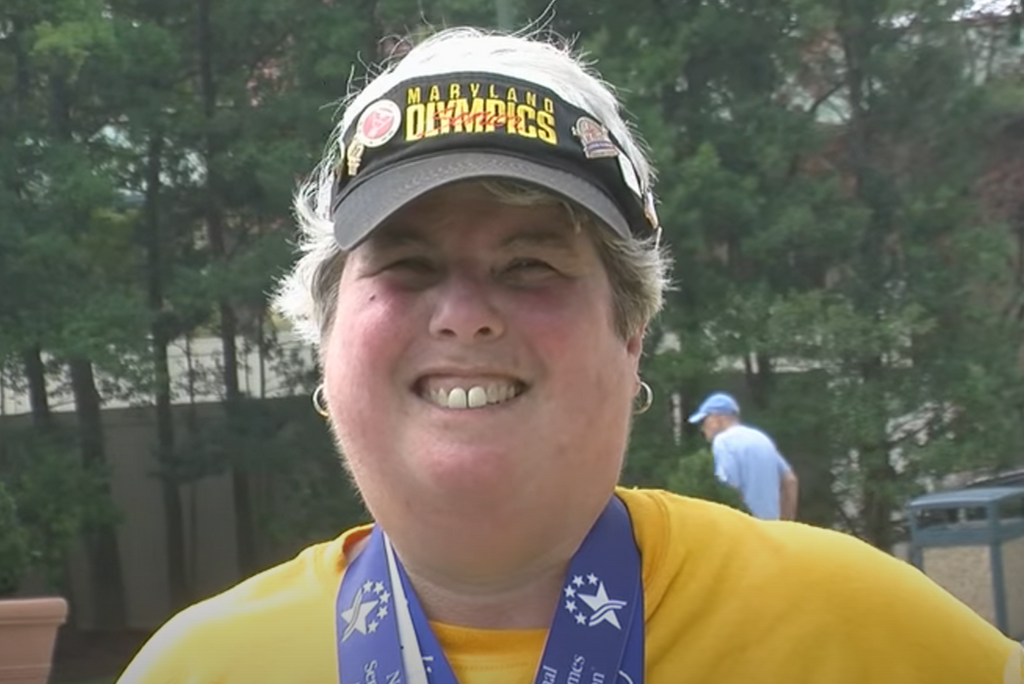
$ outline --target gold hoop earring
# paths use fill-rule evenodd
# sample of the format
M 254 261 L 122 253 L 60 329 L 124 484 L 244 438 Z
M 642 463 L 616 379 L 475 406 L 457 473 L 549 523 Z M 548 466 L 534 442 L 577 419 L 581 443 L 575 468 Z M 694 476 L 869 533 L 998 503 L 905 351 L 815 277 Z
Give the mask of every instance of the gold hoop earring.
M 644 413 L 651 408 L 654 400 L 654 394 L 652 389 L 646 382 L 641 380 L 639 394 L 643 395 L 634 408 L 634 414 L 638 415 Z
M 313 405 L 317 413 L 324 418 L 328 418 L 329 415 L 324 397 L 324 385 L 320 383 L 314 390 L 311 397 Z

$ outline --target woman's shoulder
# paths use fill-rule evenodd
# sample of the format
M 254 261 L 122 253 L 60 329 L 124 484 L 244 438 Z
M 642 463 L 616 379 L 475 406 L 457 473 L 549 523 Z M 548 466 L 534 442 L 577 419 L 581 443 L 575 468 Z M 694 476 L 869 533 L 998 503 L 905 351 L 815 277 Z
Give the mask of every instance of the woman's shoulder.
M 794 522 L 763 521 L 725 506 L 657 490 L 623 490 L 621 494 L 633 516 L 636 538 L 644 559 L 645 609 L 653 639 L 665 638 L 670 645 L 679 633 L 711 633 L 767 654 L 785 651 L 795 645 L 822 650 L 821 660 L 874 672 L 935 672 L 939 681 L 966 681 L 969 673 L 994 672 L 1004 663 L 1012 644 L 986 621 L 912 565 L 847 533 Z
M 880 581 L 916 579 L 920 574 L 915 568 L 847 533 L 797 522 L 760 520 L 746 513 L 724 505 L 656 489 L 622 489 L 618 492 L 632 515 L 637 543 L 653 568 L 670 575 L 685 570 L 691 577 L 707 571 L 721 579 L 739 575 L 744 583 L 771 582 L 778 588 L 791 582 L 810 592 L 815 587 L 806 582 L 811 579 L 839 580 L 850 577 L 874 577 Z
M 179 681 L 235 681 L 239 653 L 277 653 L 272 662 L 278 662 L 286 652 L 301 653 L 308 651 L 316 640 L 326 641 L 319 650 L 332 651 L 333 600 L 345 563 L 345 550 L 363 534 L 363 528 L 353 528 L 334 540 L 309 546 L 290 559 L 267 569 L 217 594 L 193 604 L 177 613 L 158 629 L 135 657 L 119 681 L 135 684 L 154 684 Z M 252 663 L 270 662 L 254 655 Z M 319 624 L 328 628 L 310 629 Z

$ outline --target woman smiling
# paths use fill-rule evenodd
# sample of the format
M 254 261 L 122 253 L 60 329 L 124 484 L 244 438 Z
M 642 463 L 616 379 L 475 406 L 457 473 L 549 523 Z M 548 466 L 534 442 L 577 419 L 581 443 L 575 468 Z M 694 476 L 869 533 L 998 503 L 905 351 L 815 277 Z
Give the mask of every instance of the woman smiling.
M 661 307 L 669 264 L 660 246 L 650 164 L 609 89 L 571 53 L 542 41 L 459 29 L 433 35 L 375 78 L 350 101 L 319 171 L 297 197 L 302 253 L 278 292 L 277 305 L 318 349 L 323 378 L 313 397 L 374 522 L 348 531 L 175 616 L 145 646 L 119 680 L 125 684 L 399 684 L 663 684 L 692 683 L 943 684 L 999 682 L 1014 644 L 918 571 L 846 535 L 789 522 L 761 521 L 735 510 L 658 491 L 618 487 L 633 416 L 655 400 L 638 373 L 645 331 Z M 527 92 L 549 105 L 551 136 L 529 135 L 510 116 L 471 126 L 438 125 L 431 135 L 404 136 L 404 108 L 416 92 L 469 93 L 473 84 L 489 93 Z

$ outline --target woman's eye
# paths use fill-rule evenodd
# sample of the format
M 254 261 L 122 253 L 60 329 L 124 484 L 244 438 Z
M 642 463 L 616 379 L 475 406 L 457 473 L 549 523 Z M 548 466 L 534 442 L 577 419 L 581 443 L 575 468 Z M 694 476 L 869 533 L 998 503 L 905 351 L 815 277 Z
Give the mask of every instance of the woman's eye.
M 515 272 L 515 271 L 552 270 L 551 266 L 545 262 L 537 259 L 529 258 L 520 258 L 511 261 L 505 270 Z
M 411 257 L 398 260 L 389 264 L 386 270 L 394 270 L 418 273 L 424 273 L 431 272 L 435 269 L 433 263 L 426 259 Z

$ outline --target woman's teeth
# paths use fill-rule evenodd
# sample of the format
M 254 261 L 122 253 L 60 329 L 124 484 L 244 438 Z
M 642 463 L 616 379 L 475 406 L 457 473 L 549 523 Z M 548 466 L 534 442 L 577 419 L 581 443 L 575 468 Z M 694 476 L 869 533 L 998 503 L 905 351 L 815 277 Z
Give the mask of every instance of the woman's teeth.
M 484 386 L 480 385 L 474 385 L 467 388 L 462 387 L 440 388 L 424 391 L 424 397 L 441 408 L 458 409 L 477 408 L 489 405 L 501 403 L 517 396 L 520 392 L 516 383 L 490 383 Z

